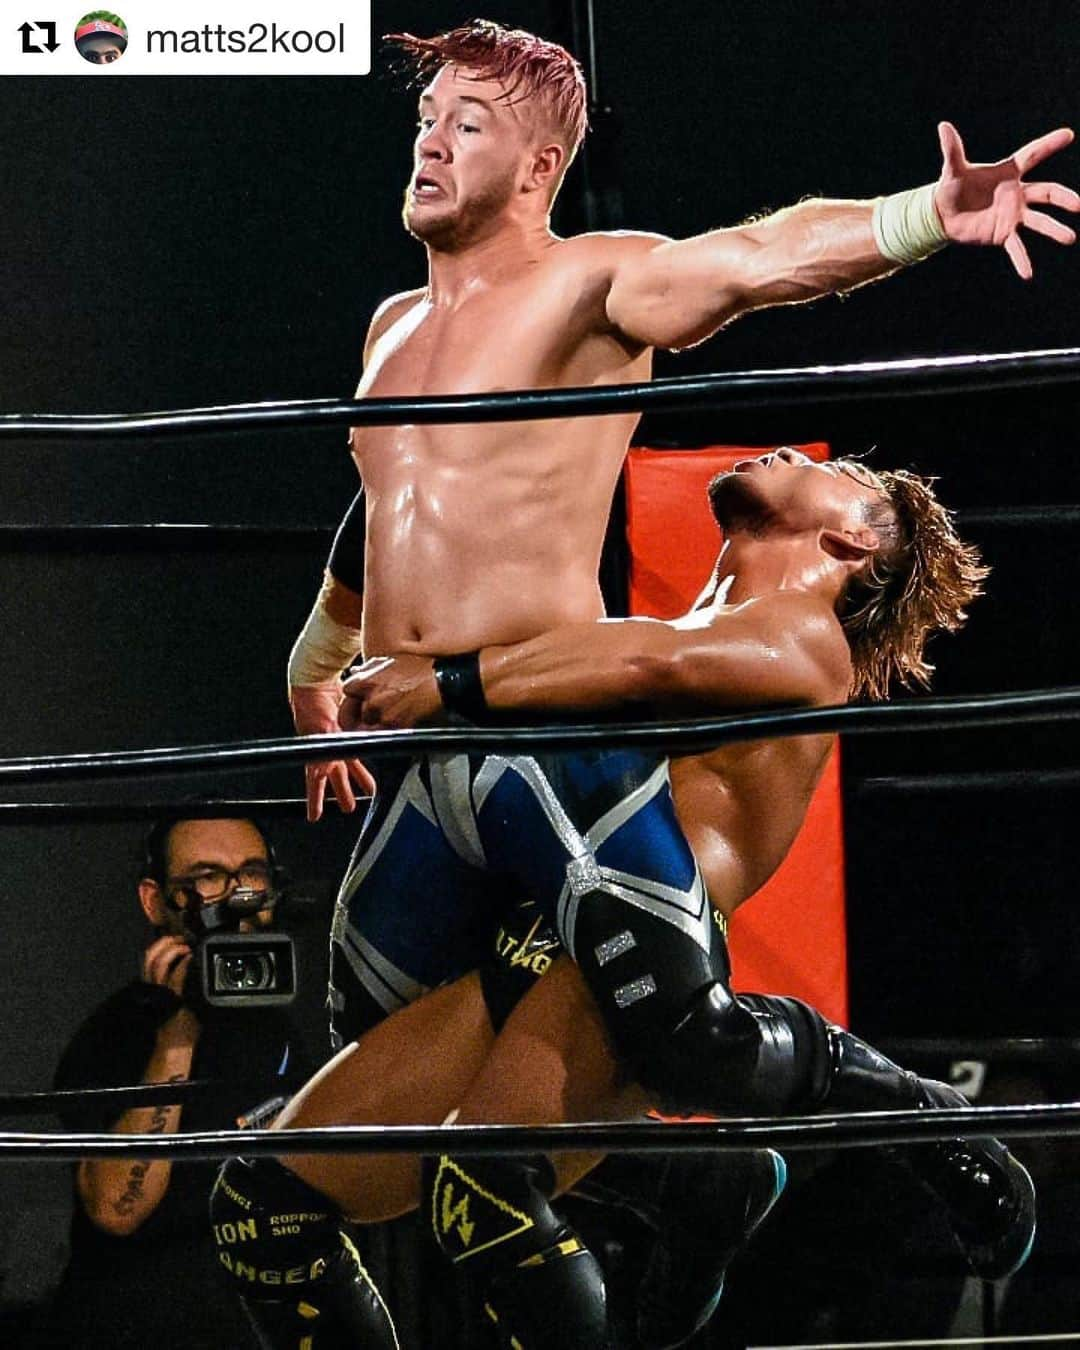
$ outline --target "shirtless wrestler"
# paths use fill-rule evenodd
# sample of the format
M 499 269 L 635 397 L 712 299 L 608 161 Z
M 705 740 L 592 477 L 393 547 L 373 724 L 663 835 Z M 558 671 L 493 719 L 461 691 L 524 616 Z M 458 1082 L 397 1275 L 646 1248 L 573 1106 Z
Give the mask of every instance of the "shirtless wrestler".
M 497 709 L 591 710 L 645 700 L 687 713 L 757 702 L 837 702 L 851 691 L 881 696 L 891 676 L 926 678 L 923 645 L 933 629 L 957 627 L 982 575 L 972 551 L 960 544 L 926 486 L 904 475 L 875 477 L 858 464 L 814 465 L 793 451 L 781 451 L 718 480 L 711 497 L 728 539 L 710 584 L 690 615 L 671 624 L 637 620 L 566 626 L 532 642 L 483 652 L 481 663 L 488 700 Z M 492 1033 L 478 976 L 470 976 L 411 1005 L 348 1049 L 294 1102 L 283 1123 L 435 1121 L 460 1102 L 463 1118 L 531 1121 L 584 1118 L 614 1112 L 619 1079 L 597 1014 L 573 965 L 562 960 L 513 1015 L 486 1064 Z M 714 903 L 725 916 L 764 883 L 791 845 L 832 740 L 805 737 L 677 760 L 672 778 L 679 815 L 702 864 Z M 444 1161 L 435 1185 L 457 1187 L 450 1204 L 431 1204 L 431 1215 L 459 1215 L 465 1197 L 469 1223 L 435 1224 L 440 1242 L 457 1258 L 468 1258 L 491 1227 L 484 1196 L 502 1193 L 566 1261 L 517 1265 L 532 1253 L 503 1237 L 478 1262 L 496 1281 L 488 1296 L 508 1337 L 528 1326 L 527 1345 L 573 1324 L 579 1344 L 604 1344 L 602 1287 L 591 1259 L 554 1219 L 533 1173 L 523 1195 L 495 1165 Z M 674 1166 L 653 1274 L 647 1285 L 645 1345 L 675 1345 L 706 1315 L 732 1252 L 768 1209 L 778 1189 L 774 1158 L 762 1152 L 723 1158 L 724 1167 Z M 958 1235 L 980 1274 L 1001 1275 L 1025 1256 L 1033 1223 L 1030 1182 L 1004 1149 L 991 1143 L 917 1151 L 910 1160 L 947 1203 Z M 738 1006 L 765 1019 L 797 1009 L 801 1032 L 820 1047 L 791 1109 L 953 1105 L 964 1100 L 948 1089 L 904 1074 L 861 1043 L 790 1000 L 746 998 Z M 415 1203 L 419 1169 L 411 1159 L 292 1159 L 296 1171 L 356 1217 L 376 1221 Z M 429 719 L 441 710 L 430 659 L 405 657 L 350 681 L 352 716 L 391 725 Z M 247 1198 L 251 1177 L 236 1167 L 229 1184 Z M 505 998 L 495 989 L 492 1013 L 505 1013 Z
M 648 377 L 653 346 L 680 348 L 701 341 L 740 315 L 765 306 L 799 302 L 875 280 L 951 240 L 1003 245 L 1021 276 L 1031 275 L 1020 226 L 1071 243 L 1074 232 L 1034 207 L 1039 202 L 1080 210 L 1078 194 L 1056 184 L 1027 184 L 1024 173 L 1071 140 L 1068 129 L 1048 134 L 995 165 L 969 165 L 955 129 L 942 123 L 943 173 L 937 184 L 873 202 L 807 201 L 750 225 L 676 241 L 632 232 L 559 239 L 549 229 L 550 204 L 585 127 L 581 72 L 561 48 L 478 22 L 435 40 L 401 40 L 430 79 L 422 94 L 414 169 L 405 200 L 405 225 L 427 247 L 428 285 L 381 305 L 367 338 L 361 396 L 605 385 Z M 358 651 L 445 654 L 532 637 L 563 624 L 591 622 L 602 613 L 596 571 L 608 507 L 635 416 L 499 425 L 373 429 L 354 433 L 352 447 L 367 494 L 366 576 L 362 617 L 324 593 L 295 650 L 290 672 L 295 719 L 301 731 L 328 730 L 340 695 L 336 676 Z M 388 1009 L 453 975 L 478 920 L 488 922 L 506 891 L 488 868 L 503 850 L 522 864 L 563 830 L 562 820 L 599 804 L 633 813 L 634 827 L 607 840 L 606 864 L 640 878 L 634 839 L 663 837 L 661 884 L 684 890 L 697 918 L 680 927 L 654 915 L 636 941 L 694 953 L 707 901 L 671 807 L 662 767 L 652 756 L 564 757 L 509 775 L 466 758 L 380 767 L 379 792 L 339 900 L 331 959 L 335 1023 L 347 1042 Z M 583 969 L 621 1054 L 633 1025 L 650 1028 L 636 1048 L 650 1063 L 650 1086 L 672 1100 L 688 1099 L 687 1065 L 700 1061 L 697 1051 L 668 1052 L 659 1012 L 671 999 L 626 999 L 628 992 L 592 954 L 625 927 L 604 887 L 594 888 L 595 858 L 573 868 L 574 895 L 559 931 Z M 477 712 L 476 660 L 442 658 L 439 677 L 461 713 Z M 479 838 L 468 805 L 481 800 L 515 824 L 497 840 Z M 688 1039 L 711 1035 L 717 1010 L 705 996 L 687 1023 Z M 313 809 L 324 786 L 315 773 L 309 786 Z

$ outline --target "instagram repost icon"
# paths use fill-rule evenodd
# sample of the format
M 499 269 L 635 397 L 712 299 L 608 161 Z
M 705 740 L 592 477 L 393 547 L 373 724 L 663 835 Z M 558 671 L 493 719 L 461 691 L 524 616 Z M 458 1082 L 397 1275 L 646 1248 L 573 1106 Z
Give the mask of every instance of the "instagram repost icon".
M 124 21 L 117 15 L 101 10 L 86 14 L 79 20 L 75 30 L 75 42 L 77 50 L 84 60 L 96 65 L 107 65 L 117 60 L 123 55 L 128 43 L 128 33 Z

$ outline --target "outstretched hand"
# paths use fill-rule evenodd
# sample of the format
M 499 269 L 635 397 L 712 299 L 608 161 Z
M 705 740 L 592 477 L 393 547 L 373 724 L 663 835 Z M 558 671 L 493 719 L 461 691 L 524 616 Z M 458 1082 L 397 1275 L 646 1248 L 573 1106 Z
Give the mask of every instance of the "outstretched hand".
M 1029 142 L 1011 156 L 994 164 L 972 164 L 967 160 L 964 145 L 956 128 L 950 122 L 941 122 L 938 129 L 944 167 L 933 198 L 946 235 L 955 242 L 1003 246 L 1017 272 L 1024 281 L 1032 278 L 1032 263 L 1018 230 L 1023 227 L 1066 245 L 1075 242 L 1075 231 L 1034 206 L 1047 204 L 1073 213 L 1080 212 L 1080 194 L 1056 182 L 1025 182 L 1025 174 L 1071 143 L 1075 135 L 1070 128 L 1060 128 Z
M 394 657 L 373 657 L 352 673 L 343 686 L 345 696 L 339 712 L 339 724 L 343 730 L 360 730 L 367 727 L 396 728 L 412 727 L 441 719 L 442 706 L 431 657 L 407 654 Z
M 356 788 L 363 795 L 374 795 L 375 781 L 365 766 L 356 758 L 305 764 L 305 779 L 308 822 L 321 819 L 327 786 L 331 789 L 342 811 L 348 813 L 356 808 Z M 295 686 L 290 687 L 290 704 L 297 733 L 302 735 L 336 733 L 339 729 L 338 712 L 342 697 L 340 682 L 325 685 Z

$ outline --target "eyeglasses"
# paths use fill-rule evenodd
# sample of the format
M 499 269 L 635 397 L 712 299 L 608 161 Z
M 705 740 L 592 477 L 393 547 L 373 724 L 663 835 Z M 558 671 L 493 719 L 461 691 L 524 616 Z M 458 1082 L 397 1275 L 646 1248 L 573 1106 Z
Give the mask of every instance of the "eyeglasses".
M 225 897 L 234 882 L 240 889 L 269 894 L 273 888 L 274 870 L 269 862 L 255 861 L 243 863 L 240 868 L 233 870 L 217 867 L 205 867 L 181 876 L 169 878 L 166 883 L 170 896 L 178 893 L 187 899 L 201 903 L 212 903 Z

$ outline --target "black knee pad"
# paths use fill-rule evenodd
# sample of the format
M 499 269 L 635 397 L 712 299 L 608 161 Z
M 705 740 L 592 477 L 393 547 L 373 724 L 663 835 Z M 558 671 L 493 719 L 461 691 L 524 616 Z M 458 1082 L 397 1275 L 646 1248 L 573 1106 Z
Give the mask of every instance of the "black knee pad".
M 775 1101 L 786 1093 L 786 1099 L 773 1107 L 763 1103 L 761 1110 L 810 1111 L 817 1109 L 828 1091 L 834 1069 L 834 1050 L 831 1034 L 834 1029 L 812 1005 L 794 997 L 754 994 L 739 994 L 736 998 L 740 1005 L 753 1014 L 762 1031 L 763 1047 L 759 1068 L 773 1083 L 762 1102 Z
M 802 1111 L 914 1109 L 926 1104 L 918 1076 L 900 1067 L 867 1043 L 840 1026 L 827 1022 L 815 1008 L 797 999 L 760 995 L 739 995 L 739 1002 L 765 1021 L 782 1019 L 791 1031 L 796 1057 L 802 1066 L 791 1105 Z
M 210 1217 L 220 1265 L 244 1303 L 263 1346 L 271 1350 L 291 1350 L 306 1338 L 313 1350 L 334 1350 L 360 1344 L 387 1350 L 396 1350 L 398 1344 L 392 1321 L 340 1215 L 325 1197 L 273 1159 L 233 1159 L 222 1165 L 210 1196 Z
M 725 983 L 716 980 L 698 993 L 668 1039 L 666 1053 L 655 1054 L 638 1071 L 642 1085 L 658 1093 L 665 1106 L 681 1111 L 769 1114 L 813 1106 L 828 1078 L 831 1059 L 825 1022 L 812 1008 L 796 999 L 756 995 L 734 996 Z

